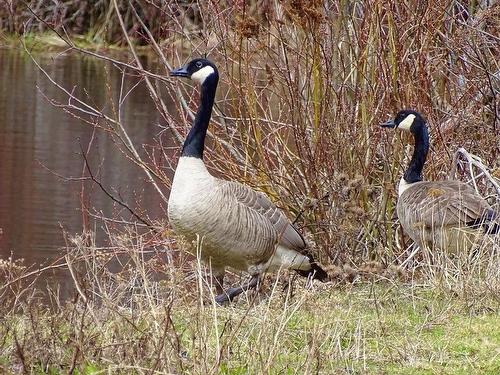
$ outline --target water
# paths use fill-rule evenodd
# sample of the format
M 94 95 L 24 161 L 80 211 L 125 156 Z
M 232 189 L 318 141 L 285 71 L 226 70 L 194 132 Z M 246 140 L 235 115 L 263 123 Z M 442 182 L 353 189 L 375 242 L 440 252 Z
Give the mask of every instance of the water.
M 20 51 L 0 50 L 0 257 L 5 259 L 12 255 L 15 259 L 23 258 L 26 264 L 36 266 L 50 263 L 61 255 L 64 244 L 63 229 L 69 234 L 82 233 L 81 188 L 85 188 L 84 196 L 93 208 L 109 216 L 117 216 L 121 209 L 94 185 L 76 179 L 82 175 L 83 160 L 80 154 L 80 144 L 86 148 L 92 136 L 92 127 L 47 102 L 47 97 L 66 103 L 68 98 L 43 75 L 28 55 Z M 118 151 L 109 136 L 101 132 L 96 132 L 90 157 L 95 174 L 99 174 L 104 185 L 116 192 L 132 207 L 141 208 L 151 220 L 165 218 L 165 208 L 159 195 L 146 180 L 144 173 Z M 75 93 L 84 99 L 90 98 L 99 107 L 110 109 L 109 97 L 117 98 L 122 76 L 118 70 L 108 63 L 79 55 L 34 56 L 54 79 L 68 89 L 75 87 Z M 134 89 L 123 106 L 123 121 L 137 149 L 144 155 L 144 147 L 156 143 L 152 140 L 160 133 L 161 120 L 143 82 Z M 139 78 L 128 77 L 125 81 L 125 87 L 132 88 Z M 69 277 L 66 273 L 60 273 L 58 279 Z

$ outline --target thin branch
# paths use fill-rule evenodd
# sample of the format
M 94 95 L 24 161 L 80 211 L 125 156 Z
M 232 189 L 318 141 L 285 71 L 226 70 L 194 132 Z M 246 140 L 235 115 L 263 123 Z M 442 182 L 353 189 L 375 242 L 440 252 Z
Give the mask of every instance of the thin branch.
M 103 185 L 94 175 L 91 169 L 85 152 L 81 144 L 80 143 L 81 153 L 84 160 L 86 168 L 89 174 L 92 181 L 97 184 L 100 189 L 112 200 L 116 203 L 123 207 L 138 220 L 142 223 L 148 226 L 153 232 L 157 233 L 157 229 L 150 222 L 143 218 L 138 214 L 129 206 L 124 202 L 109 192 Z
M 494 177 L 490 174 L 488 169 L 482 162 L 480 158 L 475 155 L 469 153 L 463 148 L 459 148 L 455 153 L 453 160 L 453 164 L 450 173 L 450 178 L 454 178 L 456 174 L 457 165 L 459 164 L 459 157 L 462 156 L 466 159 L 469 167 L 470 175 L 475 189 L 479 194 L 479 190 L 476 183 L 477 177 L 484 176 L 491 184 L 495 189 L 498 196 L 500 199 L 500 185 Z M 476 176 L 475 175 L 472 168 L 473 166 L 477 168 L 482 172 L 480 176 Z

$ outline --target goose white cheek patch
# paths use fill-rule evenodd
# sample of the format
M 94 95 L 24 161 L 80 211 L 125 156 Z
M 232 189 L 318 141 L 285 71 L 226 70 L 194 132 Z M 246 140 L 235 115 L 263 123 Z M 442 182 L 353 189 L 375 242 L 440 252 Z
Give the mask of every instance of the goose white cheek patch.
M 412 124 L 416 116 L 413 114 L 409 114 L 398 126 L 398 128 L 404 130 L 409 131 Z
M 215 72 L 213 68 L 210 66 L 206 66 L 191 75 L 191 79 L 201 84 L 205 81 L 206 78 Z

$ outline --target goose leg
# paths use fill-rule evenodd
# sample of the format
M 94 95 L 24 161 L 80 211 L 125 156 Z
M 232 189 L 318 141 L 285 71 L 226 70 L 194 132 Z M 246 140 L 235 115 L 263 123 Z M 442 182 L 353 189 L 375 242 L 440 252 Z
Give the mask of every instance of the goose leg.
M 213 273 L 212 275 L 212 279 L 211 281 L 213 286 L 215 286 L 215 290 L 217 295 L 220 295 L 224 293 L 223 284 L 224 276 L 225 272 L 223 271 L 221 272 Z
M 245 284 L 238 287 L 229 288 L 228 290 L 220 294 L 215 297 L 215 302 L 220 305 L 224 304 L 226 302 L 230 302 L 237 296 L 244 292 L 257 287 L 260 281 L 260 275 L 253 275 L 249 282 Z

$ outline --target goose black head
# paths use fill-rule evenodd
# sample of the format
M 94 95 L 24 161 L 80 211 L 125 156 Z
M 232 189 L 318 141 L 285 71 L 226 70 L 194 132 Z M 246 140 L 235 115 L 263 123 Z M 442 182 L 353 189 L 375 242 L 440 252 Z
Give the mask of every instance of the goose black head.
M 218 71 L 216 66 L 210 61 L 206 59 L 201 58 L 193 59 L 193 60 L 181 67 L 173 70 L 170 72 L 170 76 L 183 77 L 191 79 L 195 81 L 200 84 L 202 84 L 208 79 L 213 79 L 218 80 Z
M 425 125 L 426 122 L 422 115 L 421 115 L 415 110 L 406 109 L 398 112 L 395 118 L 379 125 L 382 127 L 403 129 L 401 130 L 409 131 L 414 134 L 418 129 Z

